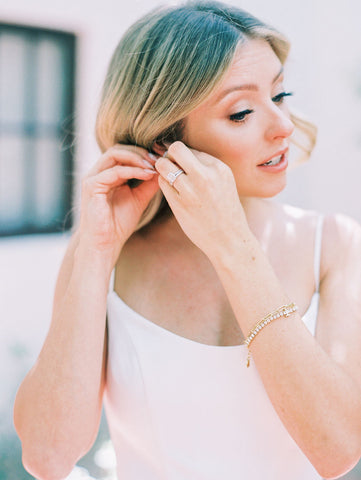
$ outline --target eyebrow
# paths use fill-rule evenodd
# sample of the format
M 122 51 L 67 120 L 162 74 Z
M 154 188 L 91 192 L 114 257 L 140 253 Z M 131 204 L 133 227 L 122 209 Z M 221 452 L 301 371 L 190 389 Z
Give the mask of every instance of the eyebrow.
M 229 88 L 222 91 L 216 98 L 214 103 L 218 102 L 226 96 L 234 91 L 240 91 L 245 90 L 258 91 L 259 89 L 258 85 L 252 84 L 245 84 L 241 85 L 238 85 L 230 87 Z M 283 65 L 280 70 L 277 75 L 276 75 L 272 81 L 273 85 L 278 79 L 284 71 Z

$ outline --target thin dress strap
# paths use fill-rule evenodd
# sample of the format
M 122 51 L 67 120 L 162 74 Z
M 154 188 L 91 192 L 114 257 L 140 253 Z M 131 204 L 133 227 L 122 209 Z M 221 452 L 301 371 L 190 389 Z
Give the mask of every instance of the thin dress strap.
M 317 221 L 316 229 L 315 234 L 315 238 L 314 261 L 314 275 L 316 288 L 316 292 L 319 292 L 320 278 L 320 268 L 321 254 L 322 236 L 322 232 L 324 216 L 319 214 Z
M 110 279 L 108 291 L 111 292 L 114 290 L 115 282 L 115 268 L 113 268 Z

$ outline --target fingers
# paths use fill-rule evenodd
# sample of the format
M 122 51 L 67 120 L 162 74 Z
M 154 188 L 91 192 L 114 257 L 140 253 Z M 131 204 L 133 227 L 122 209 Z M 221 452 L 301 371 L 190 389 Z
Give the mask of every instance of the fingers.
M 222 168 L 226 165 L 222 161 L 204 152 L 197 151 L 186 146 L 183 142 L 177 141 L 170 145 L 166 156 L 159 158 L 156 162 L 155 167 L 165 180 L 169 172 L 175 172 L 180 168 L 192 179 L 198 181 L 209 173 L 209 168 Z M 177 184 L 184 184 L 185 180 L 183 174 L 182 177 L 177 178 Z
M 180 200 L 182 205 L 194 203 L 199 198 L 206 196 L 219 184 L 219 180 L 222 179 L 222 185 L 233 185 L 234 179 L 230 168 L 222 161 L 206 153 L 189 148 L 181 142 L 176 142 L 170 146 L 166 157 L 162 157 L 157 160 L 155 167 L 160 174 L 159 183 L 161 189 L 169 202 Z M 170 174 L 176 174 L 180 169 L 185 173 L 175 177 Z
M 138 200 L 141 210 L 145 209 L 151 199 L 159 189 L 158 179 L 159 177 L 158 175 L 154 175 L 147 181 L 143 182 L 136 188 L 132 190 L 133 194 Z
M 199 151 L 194 149 L 187 146 L 182 142 L 177 141 L 170 145 L 167 154 L 167 156 L 180 166 L 188 173 L 196 172 L 203 166 L 210 166 L 219 163 L 223 163 L 218 159 L 204 152 Z
M 116 165 L 128 165 L 145 169 L 147 168 L 152 169 L 157 158 L 155 155 L 148 153 L 145 149 L 131 145 L 122 145 L 115 145 L 107 150 L 100 158 L 89 172 L 88 176 L 96 175 L 101 172 Z
M 100 193 L 107 193 L 112 189 L 126 184 L 128 180 L 135 178 L 143 181 L 148 180 L 157 175 L 155 170 L 129 166 L 122 166 L 117 165 L 100 172 L 99 174 L 86 178 L 83 184 L 86 188 L 90 188 L 95 194 Z
M 175 178 L 169 178 L 168 175 L 171 174 L 175 174 L 181 170 L 184 172 L 183 168 L 181 168 L 168 158 L 163 157 L 156 162 L 156 169 L 163 179 L 168 183 L 170 187 L 174 188 L 179 191 L 179 188 L 184 184 L 185 178 L 187 174 L 185 173 L 180 174 Z
M 168 159 L 180 167 L 188 174 L 195 173 L 197 170 L 197 159 L 194 154 L 184 143 L 178 141 L 171 144 L 167 152 L 167 156 L 161 158 L 157 160 L 157 166 L 159 163 L 163 164 L 163 159 L 166 160 Z
M 179 194 L 177 190 L 177 189 L 172 186 L 170 186 L 168 181 L 161 176 L 158 177 L 158 182 L 159 186 L 167 201 L 170 206 L 172 206 L 177 199 L 179 199 Z

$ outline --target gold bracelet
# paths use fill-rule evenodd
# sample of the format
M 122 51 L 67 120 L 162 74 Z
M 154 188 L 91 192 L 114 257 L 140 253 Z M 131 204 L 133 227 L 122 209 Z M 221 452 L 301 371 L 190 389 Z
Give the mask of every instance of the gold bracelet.
M 291 304 L 281 306 L 276 310 L 268 314 L 260 321 L 256 324 L 254 326 L 250 331 L 247 337 L 244 342 L 248 349 L 247 364 L 248 368 L 250 364 L 250 358 L 251 354 L 250 349 L 250 345 L 253 340 L 260 330 L 270 323 L 272 321 L 281 317 L 287 317 L 291 314 L 297 311 L 298 307 L 293 303 L 289 303 Z

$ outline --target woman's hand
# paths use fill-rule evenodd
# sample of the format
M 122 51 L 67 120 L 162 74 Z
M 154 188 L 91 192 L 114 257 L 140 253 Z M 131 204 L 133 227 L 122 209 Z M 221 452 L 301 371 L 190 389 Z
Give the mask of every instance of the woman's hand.
M 217 253 L 217 248 L 229 245 L 233 237 L 238 241 L 249 231 L 245 215 L 239 198 L 234 178 L 231 169 L 218 159 L 205 153 L 188 148 L 183 143 L 178 141 L 172 144 L 168 150 L 167 158 L 162 157 L 157 160 L 155 167 L 160 174 L 159 185 L 183 231 L 204 253 L 210 257 Z M 172 187 L 167 179 L 167 174 L 171 172 L 175 173 L 181 167 L 185 173 L 178 176 Z
M 141 216 L 151 199 L 159 188 L 157 179 L 158 175 L 154 167 L 155 159 L 151 157 L 145 149 L 138 147 L 126 145 L 115 145 L 105 152 L 83 180 L 82 185 L 80 223 L 79 228 L 80 240 L 91 251 L 100 252 L 110 258 L 113 267 L 123 245 L 133 232 Z M 137 179 L 143 181 L 137 186 L 132 188 L 126 183 L 131 179 Z

